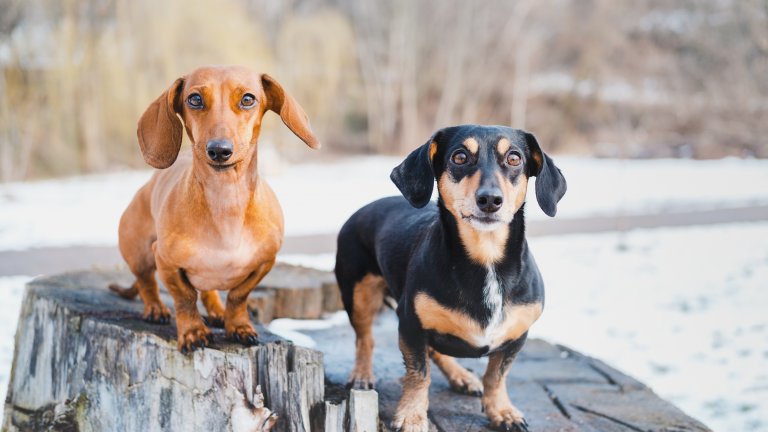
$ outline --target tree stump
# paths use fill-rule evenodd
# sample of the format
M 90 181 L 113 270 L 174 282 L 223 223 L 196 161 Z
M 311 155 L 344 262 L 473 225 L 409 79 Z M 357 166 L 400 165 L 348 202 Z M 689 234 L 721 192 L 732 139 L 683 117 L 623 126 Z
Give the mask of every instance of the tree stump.
M 540 340 L 529 339 L 514 363 L 507 379 L 507 386 L 512 402 L 526 414 L 531 431 L 544 432 L 585 431 L 665 431 L 708 432 L 710 429 L 661 398 L 645 385 L 598 360 L 581 354 L 566 347 L 553 345 Z M 373 331 L 375 338 L 374 363 L 380 422 L 386 428 L 391 422 L 401 394 L 401 379 L 405 372 L 401 353 L 398 346 L 397 317 L 394 311 L 384 310 L 374 322 Z M 430 430 L 445 432 L 491 432 L 490 424 L 482 411 L 480 398 L 456 393 L 451 390 L 449 383 L 437 367 L 432 367 L 429 403 Z M 326 382 L 326 392 L 329 400 L 343 388 L 354 365 L 355 353 L 355 335 L 351 326 L 346 325 L 325 329 L 304 331 L 324 354 Z M 347 400 L 333 403 L 326 400 L 327 422 L 335 424 L 330 418 L 341 418 L 343 412 L 357 412 L 351 397 Z M 459 363 L 481 375 L 487 366 L 487 359 L 458 359 Z M 356 425 L 371 424 L 347 422 L 350 431 Z M 367 430 L 371 426 L 359 426 L 359 430 Z M 366 399 L 358 397 L 355 402 Z
M 214 345 L 189 355 L 181 355 L 176 348 L 174 325 L 150 325 L 141 320 L 142 302 L 120 299 L 105 288 L 111 282 L 131 283 L 131 276 L 126 272 L 79 272 L 33 280 L 27 287 L 18 324 L 15 353 L 6 404 L 3 431 L 51 430 L 140 431 L 189 431 L 193 430 L 247 432 L 260 430 L 309 431 L 315 414 L 324 410 L 324 370 L 321 352 L 292 345 L 257 325 L 261 345 L 248 348 L 225 341 L 223 330 L 214 328 Z M 163 302 L 172 307 L 171 298 L 163 291 Z
M 341 301 L 339 290 L 333 273 L 300 266 L 277 263 L 270 272 L 260 283 L 257 290 L 254 290 L 249 298 L 249 307 L 265 322 L 264 318 L 318 319 L 325 312 L 331 312 L 339 310 L 343 307 Z

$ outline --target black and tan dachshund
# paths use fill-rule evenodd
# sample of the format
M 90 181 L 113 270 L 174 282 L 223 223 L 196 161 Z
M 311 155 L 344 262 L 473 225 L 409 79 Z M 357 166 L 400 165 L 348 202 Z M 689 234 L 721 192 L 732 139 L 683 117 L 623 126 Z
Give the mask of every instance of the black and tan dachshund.
M 504 380 L 515 357 L 523 345 L 529 328 L 541 315 L 545 297 L 542 278 L 525 239 L 524 205 L 529 177 L 536 177 L 536 200 L 547 215 L 555 216 L 557 204 L 567 190 L 565 178 L 531 133 L 500 126 L 463 125 L 441 129 L 392 171 L 391 178 L 405 197 L 386 197 L 359 209 L 345 224 L 339 234 L 335 271 L 346 310 L 356 333 L 356 363 L 349 382 L 354 389 L 374 387 L 372 323 L 386 295 L 396 299 L 399 322 L 399 342 L 406 368 L 401 399 L 391 426 L 402 431 L 427 431 L 428 390 L 430 382 L 430 357 L 443 372 L 455 391 L 482 396 L 482 405 L 493 427 L 509 431 L 527 431 L 527 424 L 522 413 L 510 403 Z M 490 356 L 482 381 L 455 361 L 454 357 L 474 357 Z M 438 203 L 430 202 L 435 179 L 438 185 Z

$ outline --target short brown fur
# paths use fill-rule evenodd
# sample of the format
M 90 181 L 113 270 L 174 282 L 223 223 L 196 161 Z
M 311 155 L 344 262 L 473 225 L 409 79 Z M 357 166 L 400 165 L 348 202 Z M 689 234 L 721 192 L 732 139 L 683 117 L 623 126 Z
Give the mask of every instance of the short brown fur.
M 465 220 L 465 216 L 472 214 L 472 209 L 475 205 L 475 191 L 479 188 L 481 173 L 477 171 L 474 175 L 463 178 L 457 184 L 447 172 L 438 179 L 438 188 L 446 208 L 453 214 L 457 223 L 460 238 L 470 258 L 476 262 L 485 265 L 496 263 L 504 257 L 504 249 L 508 236 L 508 226 L 504 225 L 494 231 L 479 231 L 475 229 Z M 502 184 L 509 182 L 505 180 Z
M 477 155 L 479 148 L 479 144 L 477 140 L 473 137 L 468 137 L 463 141 L 463 145 L 473 154 Z
M 133 298 L 138 293 L 145 303 L 144 318 L 151 322 L 167 323 L 171 312 L 162 304 L 154 277 L 155 269 L 174 299 L 179 349 L 185 351 L 210 343 L 210 333 L 197 310 L 197 291 L 229 290 L 225 308 L 219 299 L 207 294 L 201 295 L 211 321 L 223 320 L 227 336 L 248 344 L 255 343 L 256 333 L 248 317 L 245 300 L 250 292 L 271 268 L 283 239 L 283 215 L 274 193 L 257 172 L 257 142 L 264 113 L 268 110 L 277 111 L 285 124 L 310 147 L 319 148 L 319 142 L 312 133 L 305 113 L 295 100 L 272 78 L 240 67 L 209 67 L 198 69 L 179 79 L 149 106 L 139 121 L 138 136 L 141 149 L 147 163 L 157 168 L 167 168 L 156 172 L 145 186 L 140 189 L 122 216 L 119 231 L 120 251 L 137 280 L 130 288 L 110 287 L 124 297 Z M 226 139 L 234 143 L 229 165 L 216 167 L 207 156 L 206 143 L 213 139 Z M 185 102 L 193 92 L 201 95 L 206 109 L 192 110 Z M 184 128 L 192 142 L 192 150 L 177 157 Z M 238 104 L 245 92 L 252 93 L 256 100 L 254 108 L 244 109 Z
M 506 386 L 506 378 L 512 363 L 513 359 L 505 358 L 505 354 L 501 352 L 490 354 L 487 368 L 483 378 L 483 385 L 484 393 L 482 399 L 482 405 L 485 412 L 491 423 L 491 427 L 499 428 L 503 425 L 506 427 L 515 424 L 525 423 L 524 416 L 511 402 L 509 398 Z
M 371 329 L 375 318 L 383 303 L 386 286 L 384 279 L 380 276 L 368 274 L 354 286 L 353 297 L 354 311 L 350 321 L 356 333 L 356 352 L 355 365 L 349 380 L 356 388 L 373 388 L 375 381 L 373 370 L 373 355 L 374 341 Z
M 430 369 L 430 363 L 426 361 L 425 370 L 421 371 L 417 370 L 414 365 L 414 357 L 416 354 L 410 351 L 406 345 L 401 341 L 399 345 L 405 361 L 406 372 L 402 382 L 402 394 L 397 407 L 392 423 L 393 429 L 405 431 L 422 431 L 427 430 L 428 426 L 427 410 L 429 402 L 428 398 L 429 392 L 429 386 L 431 382 Z
M 502 137 L 498 142 L 496 148 L 498 153 L 503 156 L 506 155 L 507 151 L 509 150 L 511 146 L 511 142 L 506 138 Z
M 514 340 L 522 336 L 541 315 L 543 308 L 542 303 L 516 304 L 507 304 L 504 308 L 504 319 L 490 334 L 486 335 L 486 330 L 476 321 L 462 312 L 442 305 L 438 301 L 424 293 L 418 293 L 414 299 L 414 307 L 423 327 L 440 333 L 454 336 L 474 346 L 481 347 L 480 341 L 487 342 L 488 346 L 492 349 L 510 340 Z
M 478 395 L 482 393 L 482 384 L 478 377 L 458 363 L 455 358 L 442 354 L 431 348 L 430 349 L 430 357 L 447 378 L 452 389 L 456 392 L 473 395 Z

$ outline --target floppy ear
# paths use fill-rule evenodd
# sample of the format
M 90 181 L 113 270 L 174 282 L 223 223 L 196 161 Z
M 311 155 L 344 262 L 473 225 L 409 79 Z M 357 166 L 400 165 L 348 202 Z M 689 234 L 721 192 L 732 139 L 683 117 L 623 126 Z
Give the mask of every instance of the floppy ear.
M 430 200 L 432 193 L 435 179 L 432 164 L 432 159 L 437 148 L 437 141 L 440 130 L 424 144 L 409 154 L 403 162 L 392 170 L 390 178 L 413 207 L 420 208 L 425 207 Z
M 309 146 L 314 149 L 320 148 L 321 144 L 312 131 L 309 122 L 308 117 L 303 109 L 293 97 L 287 93 L 279 83 L 267 74 L 261 74 L 262 86 L 267 98 L 267 108 L 280 115 L 283 122 L 292 132 Z
M 183 126 L 176 114 L 180 111 L 179 97 L 184 83 L 183 78 L 179 78 L 153 102 L 148 106 L 138 122 L 137 134 L 140 148 L 145 161 L 154 168 L 163 169 L 172 165 L 178 156 L 182 140 Z
M 549 217 L 554 217 L 557 211 L 557 204 L 566 192 L 567 186 L 566 181 L 559 168 L 556 167 L 552 159 L 542 151 L 536 139 L 532 134 L 525 132 L 525 138 L 531 153 L 533 164 L 530 166 L 528 175 L 537 177 L 535 191 L 536 189 L 536 197 L 540 207 Z

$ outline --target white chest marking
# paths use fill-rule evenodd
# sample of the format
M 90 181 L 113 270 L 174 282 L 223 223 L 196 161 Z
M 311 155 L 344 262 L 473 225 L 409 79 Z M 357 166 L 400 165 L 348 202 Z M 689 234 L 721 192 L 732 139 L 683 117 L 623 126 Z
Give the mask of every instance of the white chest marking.
M 491 313 L 491 318 L 483 333 L 477 336 L 476 346 L 490 346 L 498 335 L 497 334 L 502 328 L 502 324 L 504 320 L 504 312 L 502 290 L 497 276 L 493 266 L 488 266 L 485 280 L 483 288 L 484 299 L 486 306 Z

